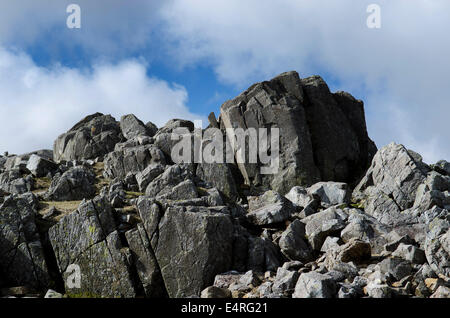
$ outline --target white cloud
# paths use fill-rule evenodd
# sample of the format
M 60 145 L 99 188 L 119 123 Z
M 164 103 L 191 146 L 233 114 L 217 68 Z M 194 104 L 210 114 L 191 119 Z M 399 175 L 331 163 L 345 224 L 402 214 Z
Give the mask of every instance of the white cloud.
M 450 138 L 448 129 L 450 90 L 450 62 L 450 42 L 446 40 L 450 29 L 450 21 L 447 14 L 450 9 L 450 2 L 446 0 L 390 1 L 386 0 L 370 1 L 341 0 L 337 1 L 281 0 L 275 2 L 271 0 L 225 0 L 205 1 L 172 1 L 161 11 L 166 23 L 166 34 L 174 43 L 172 54 L 179 62 L 187 65 L 207 62 L 211 64 L 222 81 L 244 88 L 254 81 L 267 79 L 276 74 L 291 69 L 297 69 L 302 76 L 325 73 L 340 84 L 333 88 L 349 91 L 361 99 L 364 95 L 369 132 L 380 147 L 394 140 L 423 153 L 425 160 L 430 162 L 443 158 L 450 159 Z M 375 30 L 366 27 L 366 9 L 369 3 L 377 3 L 381 6 L 382 28 Z
M 90 0 L 20 0 L 16 1 L 0 1 L 0 45 L 25 48 L 46 41 L 54 54 L 59 50 L 77 49 L 82 48 L 92 54 L 99 55 L 107 58 L 120 55 L 125 56 L 126 54 L 151 45 L 151 38 L 156 36 L 153 32 L 158 21 L 158 14 L 160 7 L 166 2 L 162 0 L 143 1 L 139 0 L 134 1 L 122 0 L 94 1 Z M 77 3 L 81 8 L 81 29 L 67 29 L 66 20 L 69 15 L 66 11 L 68 4 Z
M 43 148 L 51 148 L 56 137 L 69 129 L 79 120 L 87 115 L 98 111 L 107 114 L 112 114 L 118 121 L 121 115 L 132 113 L 145 122 L 151 121 L 161 127 L 168 119 L 181 117 L 192 120 L 202 118 L 191 113 L 186 106 L 188 94 L 184 87 L 147 76 L 145 62 L 137 60 L 127 60 L 115 65 L 107 64 L 96 65 L 92 70 L 70 69 L 56 65 L 49 69 L 36 66 L 29 56 L 21 52 L 12 52 L 0 47 L 0 151 L 8 151 L 12 153 L 22 153 Z

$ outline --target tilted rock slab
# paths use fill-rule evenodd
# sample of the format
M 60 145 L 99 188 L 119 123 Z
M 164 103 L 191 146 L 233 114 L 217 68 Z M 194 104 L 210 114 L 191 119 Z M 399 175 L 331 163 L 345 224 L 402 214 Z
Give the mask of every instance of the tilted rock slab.
M 120 128 L 119 124 L 112 116 L 99 113 L 94 114 L 86 117 L 78 123 L 67 132 L 61 135 L 55 140 L 53 150 L 53 158 L 55 162 L 86 159 L 94 159 L 102 156 L 114 150 L 115 144 L 121 141 L 123 137 Z
M 15 195 L 7 197 L 4 203 L 0 205 L 0 271 L 5 280 L 12 285 L 19 286 L 28 286 L 39 289 L 48 287 L 51 283 L 46 262 L 43 248 L 35 221 L 36 209 L 35 211 L 36 198 L 31 193 L 23 195 Z
M 225 272 L 230 269 L 232 260 L 232 249 L 233 227 L 230 216 L 224 213 L 214 213 L 205 208 L 199 207 L 196 211 L 192 212 L 184 207 L 168 207 L 162 216 L 159 208 L 148 198 L 145 202 L 142 198 L 138 204 L 141 217 L 161 271 L 165 286 L 170 297 L 180 297 L 199 296 L 202 290 L 212 284 L 216 275 Z

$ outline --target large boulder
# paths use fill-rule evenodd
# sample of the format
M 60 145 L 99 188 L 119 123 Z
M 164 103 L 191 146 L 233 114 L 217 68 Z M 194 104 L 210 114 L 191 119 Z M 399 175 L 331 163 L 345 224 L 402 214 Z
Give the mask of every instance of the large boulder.
M 217 274 L 225 272 L 230 269 L 232 258 L 232 248 L 233 226 L 229 215 L 222 213 L 215 213 L 205 208 L 200 208 L 192 212 L 184 207 L 168 207 L 162 217 L 157 206 L 153 206 L 149 200 L 140 201 L 140 208 L 141 216 L 162 274 L 169 297 L 178 297 L 199 296 L 203 289 L 213 284 L 214 278 Z M 148 205 L 152 208 L 150 214 L 144 207 Z
M 427 165 L 423 163 L 421 157 L 416 153 L 407 149 L 402 145 L 391 143 L 378 151 L 374 157 L 371 166 L 364 177 L 355 189 L 353 195 L 355 200 L 361 201 L 365 208 L 365 212 L 371 215 L 384 224 L 394 226 L 402 223 L 405 217 L 401 212 L 412 207 L 416 199 L 416 193 L 419 186 L 426 178 L 427 174 L 430 169 Z
M 330 207 L 330 208 L 307 217 L 301 220 L 306 224 L 305 229 L 308 240 L 310 244 L 314 250 L 320 250 L 326 238 L 335 234 L 338 234 L 346 225 L 346 221 L 348 217 L 347 213 L 343 210 L 335 207 Z
M 138 136 L 146 136 L 153 137 L 152 133 L 154 134 L 145 124 L 134 115 L 133 114 L 129 114 L 121 117 L 120 123 L 120 127 L 123 135 L 126 139 L 132 139 Z
M 36 212 L 37 200 L 32 193 L 21 195 L 13 195 L 6 198 L 4 203 L 0 205 L 0 274 L 10 286 L 26 286 L 40 290 L 43 290 L 49 287 L 51 281 L 46 262 L 45 254 L 36 223 Z
M 31 175 L 24 177 L 22 173 L 21 173 L 19 169 L 11 169 L 13 170 L 8 170 L 0 174 L 0 190 L 1 190 L 7 193 L 18 194 L 22 194 L 31 191 L 33 188 L 34 183 L 33 179 Z
M 351 198 L 351 191 L 346 183 L 328 181 L 330 182 L 320 182 L 313 185 L 306 190 L 311 196 L 320 198 L 321 205 L 326 208 L 334 205 L 345 204 L 349 203 Z
M 126 238 L 133 256 L 137 272 L 144 289 L 145 295 L 152 298 L 157 297 L 163 297 L 167 294 L 162 277 L 161 272 L 146 232 L 145 231 L 143 224 L 137 224 L 139 225 L 135 228 L 126 232 Z
M 130 173 L 135 174 L 142 172 L 150 165 L 155 164 L 165 165 L 165 157 L 161 150 L 152 144 L 144 144 L 135 146 L 127 147 L 117 150 L 117 149 L 106 156 L 104 162 L 105 167 L 104 170 L 104 176 L 112 179 L 116 178 L 123 179 Z
M 269 190 L 262 195 L 258 197 L 249 197 L 249 212 L 246 216 L 249 221 L 254 224 L 260 226 L 265 226 L 269 225 L 283 222 L 287 220 L 295 210 L 293 205 L 290 201 L 273 190 Z
M 55 162 L 86 159 L 94 159 L 102 156 L 114 150 L 114 145 L 122 140 L 121 130 L 118 122 L 110 115 L 104 115 L 100 113 L 96 113 L 86 117 L 79 122 L 67 132 L 59 136 L 54 143 L 53 154 L 53 158 Z
M 335 281 L 329 276 L 325 274 L 321 274 L 316 272 L 310 272 L 301 274 L 295 286 L 295 290 L 292 296 L 294 298 L 333 298 L 337 292 L 337 286 Z
M 46 200 L 53 201 L 70 201 L 88 199 L 93 198 L 96 192 L 94 184 L 95 182 L 95 174 L 90 169 L 83 166 L 78 166 L 69 169 L 61 175 L 57 174 L 53 178 L 50 186 L 44 196 Z
M 305 225 L 299 220 L 293 221 L 282 234 L 279 241 L 279 245 L 283 254 L 290 259 L 293 260 L 301 261 L 306 263 L 312 260 L 313 256 L 312 251 L 310 247 L 307 242 L 305 229 Z
M 28 160 L 26 168 L 30 171 L 32 175 L 39 178 L 40 177 L 44 177 L 48 175 L 49 173 L 53 173 L 58 167 L 58 165 L 52 161 L 41 157 L 37 155 L 33 154 L 32 154 Z
M 92 200 L 82 202 L 77 210 L 65 216 L 55 225 L 49 229 L 49 238 L 55 254 L 58 267 L 60 272 L 63 276 L 66 286 L 66 292 L 70 295 L 75 295 L 99 297 L 134 297 L 136 293 L 126 253 L 126 249 L 122 244 L 115 226 L 112 209 L 105 197 L 98 196 Z M 74 274 L 75 266 L 78 266 L 81 275 L 80 286 L 67 284 L 70 282 L 69 276 Z
M 450 276 L 450 225 L 448 221 L 440 219 L 436 219 L 429 225 L 430 229 L 427 235 L 425 243 L 425 252 L 426 258 L 432 269 L 437 273 L 443 274 L 448 277 Z
M 300 79 L 297 72 L 290 72 L 279 75 L 270 81 L 255 84 L 236 98 L 226 102 L 221 107 L 221 128 L 245 129 L 252 128 L 280 128 L 280 144 L 279 169 L 277 174 L 261 174 L 260 165 L 251 163 L 237 163 L 247 184 L 262 185 L 285 194 L 295 185 L 311 185 L 321 180 L 328 181 L 354 182 L 363 174 L 376 150 L 374 143 L 367 136 L 364 114 L 363 103 L 346 93 L 331 93 L 323 80 L 317 76 L 304 79 Z

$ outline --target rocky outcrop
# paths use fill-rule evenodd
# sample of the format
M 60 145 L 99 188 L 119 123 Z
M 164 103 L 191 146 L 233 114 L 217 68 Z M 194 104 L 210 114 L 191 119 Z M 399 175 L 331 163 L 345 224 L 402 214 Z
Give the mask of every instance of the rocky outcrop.
M 20 195 L 13 195 L 6 198 L 4 203 L 0 205 L 0 269 L 1 275 L 10 286 L 28 286 L 35 289 L 50 287 L 52 284 L 47 265 L 46 258 L 38 229 L 36 223 L 36 215 L 37 199 L 32 193 Z
M 151 241 L 168 293 L 170 297 L 186 297 L 200 294 L 203 289 L 213 283 L 215 275 L 230 269 L 232 258 L 232 239 L 233 227 L 229 215 L 213 212 L 205 208 L 194 210 L 181 207 L 169 207 L 156 226 L 156 221 L 150 221 L 146 227 L 147 233 L 151 238 L 156 230 L 158 234 L 157 239 Z
M 81 166 L 71 168 L 61 175 L 55 175 L 47 192 L 45 195 L 46 200 L 57 201 L 67 201 L 89 199 L 93 197 L 96 191 L 94 186 L 95 176 L 93 172 L 88 168 Z
M 376 149 L 374 144 L 367 136 L 363 107 L 363 103 L 355 99 L 349 94 L 340 92 L 332 94 L 323 80 L 317 76 L 301 80 L 296 72 L 290 72 L 279 75 L 270 81 L 255 84 L 236 98 L 221 105 L 221 128 L 228 128 L 276 128 L 280 128 L 280 161 L 279 172 L 274 175 L 261 175 L 257 164 L 238 163 L 239 168 L 247 184 L 260 184 L 285 194 L 295 185 L 311 185 L 319 180 L 331 181 L 354 182 L 365 172 Z
M 53 158 L 55 162 L 86 159 L 94 159 L 98 157 L 102 157 L 106 154 L 114 150 L 114 145 L 122 140 L 121 132 L 119 124 L 112 116 L 99 113 L 94 114 L 86 117 L 79 122 L 67 132 L 59 136 L 55 141 L 53 149 Z
M 300 79 L 296 72 L 288 72 L 268 82 L 257 83 L 235 99 L 224 103 L 218 120 L 213 113 L 208 117 L 211 134 L 188 121 L 175 118 L 159 129 L 150 122 L 145 124 L 132 114 L 123 116 L 119 124 L 109 115 L 96 114 L 88 116 L 55 141 L 55 151 L 39 151 L 19 156 L 5 154 L 0 160 L 0 293 L 6 296 L 23 297 L 86 297 L 327 298 L 448 297 L 450 288 L 449 243 L 450 178 L 448 162 L 443 160 L 431 165 L 425 164 L 417 153 L 393 143 L 376 151 L 366 132 L 362 102 L 343 92 L 331 93 L 320 77 Z M 280 128 L 280 168 L 277 174 L 262 174 L 260 163 L 218 162 L 179 162 L 170 156 L 175 144 L 172 133 L 178 132 L 189 141 L 200 141 L 189 146 L 187 159 L 195 159 L 215 141 L 213 137 L 220 135 L 227 156 L 226 138 L 219 133 L 229 128 Z

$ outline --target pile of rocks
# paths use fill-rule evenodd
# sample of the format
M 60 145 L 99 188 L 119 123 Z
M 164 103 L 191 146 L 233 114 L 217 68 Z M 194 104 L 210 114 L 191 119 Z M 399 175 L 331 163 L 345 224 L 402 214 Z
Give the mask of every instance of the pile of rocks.
M 220 118 L 210 115 L 210 126 L 223 131 L 229 128 L 280 128 L 280 147 L 279 170 L 277 174 L 261 174 L 260 163 L 175 163 L 171 156 L 172 132 L 181 127 L 193 139 L 196 133 L 192 122 L 175 118 L 159 129 L 150 122 L 145 124 L 133 115 L 123 116 L 119 122 L 109 115 L 97 113 L 85 118 L 56 140 L 53 151 L 43 150 L 19 156 L 9 155 L 0 157 L 0 286 L 2 295 L 8 297 L 254 297 L 268 298 L 450 297 L 450 163 L 443 161 L 427 166 L 418 154 L 394 142 L 377 151 L 367 134 L 362 102 L 343 92 L 331 93 L 323 80 L 317 76 L 301 79 L 295 71 L 279 75 L 270 81 L 256 84 L 234 99 L 222 104 Z

